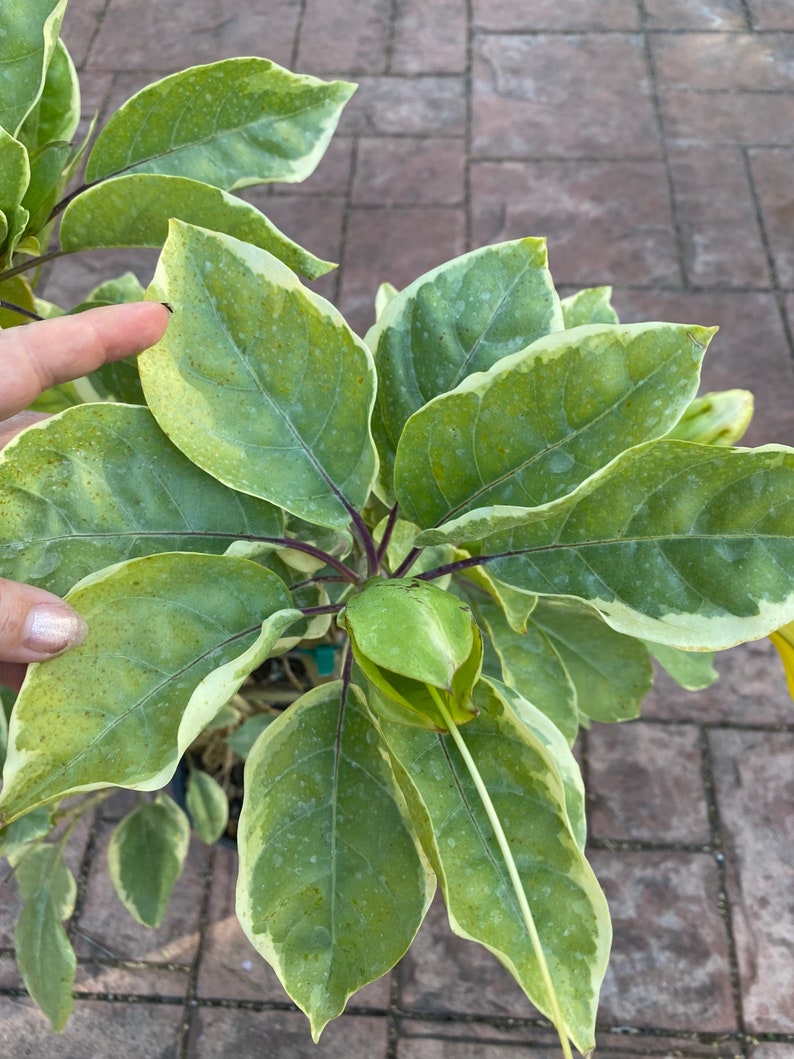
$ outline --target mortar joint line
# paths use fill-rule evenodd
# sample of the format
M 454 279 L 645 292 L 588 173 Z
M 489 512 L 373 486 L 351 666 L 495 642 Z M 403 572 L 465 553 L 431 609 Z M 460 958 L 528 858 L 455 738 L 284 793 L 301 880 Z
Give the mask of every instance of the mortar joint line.
M 790 358 L 794 358 L 794 338 L 786 307 L 783 289 L 780 283 L 778 270 L 760 200 L 750 157 L 751 148 L 744 146 L 741 151 L 746 176 L 763 249 L 765 255 L 772 291 L 774 296 Z
M 290 58 L 290 67 L 293 71 L 297 69 L 298 57 L 303 26 L 306 12 L 307 0 L 300 0 Z
M 191 963 L 183 1004 L 183 1018 L 180 1028 L 177 1055 L 178 1059 L 188 1059 L 188 1046 L 194 1013 L 197 1008 L 197 985 L 200 964 L 203 956 L 206 935 L 210 922 L 210 904 L 216 854 L 216 847 L 212 846 L 209 851 L 203 878 L 203 885 L 197 930 L 198 937 L 194 957 Z
M 726 933 L 731 990 L 735 1016 L 743 1055 L 749 1059 L 751 1052 L 745 1019 L 736 941 L 733 925 L 733 917 L 727 882 L 728 869 L 720 815 L 710 742 L 707 730 L 700 728 L 701 772 L 704 785 L 719 889 L 718 908 Z

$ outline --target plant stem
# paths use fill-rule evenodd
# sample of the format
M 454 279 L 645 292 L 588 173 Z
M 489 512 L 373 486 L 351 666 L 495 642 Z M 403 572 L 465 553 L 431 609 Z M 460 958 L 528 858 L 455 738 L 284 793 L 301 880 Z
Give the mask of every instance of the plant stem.
M 377 553 L 378 562 L 380 563 L 385 555 L 389 545 L 397 519 L 398 513 L 398 506 L 396 503 L 390 511 L 387 523 Z
M 421 553 L 421 548 L 413 548 L 406 557 L 394 573 L 393 577 L 401 577 L 405 576 Z M 426 574 L 423 579 L 429 579 Z
M 64 256 L 69 252 L 58 249 L 45 254 L 34 257 L 23 263 L 0 273 L 0 283 L 17 275 L 33 269 L 37 268 L 43 264 L 62 256 Z
M 473 556 L 466 559 L 453 562 L 416 575 L 419 580 L 433 580 L 448 574 L 453 574 L 460 571 L 474 567 L 484 565 L 495 558 L 494 556 Z
M 522 882 L 506 836 L 493 803 L 475 762 L 456 724 L 435 687 L 426 685 L 432 696 L 464 762 L 487 815 L 506 865 L 509 875 L 539 968 L 551 1010 L 551 1018 L 559 1037 L 565 1059 L 573 1059 L 570 1045 L 554 985 L 542 945 Z
M 380 563 L 378 553 L 372 536 L 362 517 L 359 512 L 349 505 L 346 505 L 351 517 L 354 529 L 364 549 L 367 560 L 368 576 L 374 576 L 378 572 Z
M 0 299 L 0 309 L 12 312 L 28 318 L 35 321 L 39 321 L 43 319 L 41 316 L 29 310 L 22 307 Z

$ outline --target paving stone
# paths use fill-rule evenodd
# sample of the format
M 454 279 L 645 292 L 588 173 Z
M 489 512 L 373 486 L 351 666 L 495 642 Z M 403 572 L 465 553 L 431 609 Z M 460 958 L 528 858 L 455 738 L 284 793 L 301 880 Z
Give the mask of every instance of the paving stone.
M 230 10 L 215 0 L 201 0 L 188 4 L 166 4 L 152 0 L 111 0 L 89 54 L 88 64 L 96 70 L 127 70 L 134 67 L 142 70 L 171 73 L 189 66 L 241 55 L 260 55 L 289 67 L 292 61 L 293 45 L 301 8 L 301 0 L 268 0 L 267 5 L 242 5 Z
M 643 717 L 697 723 L 736 723 L 746 725 L 790 724 L 792 707 L 781 662 L 771 642 L 764 639 L 716 654 L 715 667 L 721 676 L 711 687 L 697 692 L 685 692 L 666 674 L 657 668 L 653 688 L 643 703 Z
M 78 958 L 106 957 L 117 960 L 133 960 L 149 963 L 190 965 L 196 950 L 208 852 L 196 842 L 191 847 L 184 870 L 174 889 L 166 914 L 159 928 L 145 928 L 135 921 L 120 902 L 108 875 L 106 853 L 111 831 L 108 826 L 98 837 L 96 852 L 87 884 L 83 908 L 75 927 L 74 943 Z
M 619 725 L 595 725 L 588 734 L 588 796 L 590 811 L 590 833 L 595 839 L 613 840 L 705 844 L 711 839 L 703 779 L 699 729 L 692 725 L 669 726 L 632 722 Z
M 268 1059 L 385 1059 L 388 1045 L 386 1019 L 344 1016 L 326 1026 L 318 1045 L 313 1043 L 305 1015 L 294 1012 L 277 1010 L 257 1012 L 240 1009 L 210 1008 L 200 1007 L 194 1012 L 186 1059 L 211 1059 L 228 1055 L 240 1059 L 259 1059 L 265 1055 Z
M 442 899 L 437 895 L 413 944 L 398 967 L 399 1008 L 413 1012 L 440 1013 L 464 1013 L 468 1016 L 512 1016 L 524 1018 L 539 1016 L 515 981 L 490 953 L 481 946 L 452 934 Z
M 639 28 L 639 14 L 636 0 L 568 0 L 564 3 L 554 0 L 536 0 L 531 5 L 522 0 L 473 0 L 473 19 L 475 28 L 496 31 L 572 31 L 635 30 Z
M 725 844 L 728 891 L 738 958 L 745 1022 L 750 1033 L 794 1033 L 794 772 L 790 766 L 794 755 L 794 733 L 716 730 L 709 732 L 720 822 Z
M 472 154 L 478 158 L 659 158 L 659 144 L 642 39 L 634 35 L 504 35 L 477 36 L 474 41 Z
M 794 1044 L 788 1043 L 784 1043 L 764 1042 L 753 1047 L 749 1053 L 751 1059 L 794 1059 Z
M 235 913 L 235 890 L 237 874 L 237 856 L 235 851 L 220 847 L 216 851 L 210 902 L 209 923 L 205 931 L 197 983 L 197 997 L 204 999 L 263 1001 L 284 1004 L 291 1003 L 276 974 L 252 946 L 243 932 Z M 389 976 L 385 977 L 363 988 L 350 999 L 348 1007 L 386 1010 L 389 1005 L 390 989 Z
M 794 41 L 786 34 L 762 34 L 745 32 L 736 34 L 693 33 L 672 35 L 656 34 L 651 39 L 656 74 L 666 88 L 681 88 L 714 91 L 786 91 L 794 87 Z
M 690 0 L 644 0 L 648 29 L 704 29 L 723 31 L 749 29 L 743 0 L 700 0 L 697 4 Z
M 357 77 L 359 88 L 343 112 L 339 127 L 341 134 L 399 136 L 404 135 L 465 136 L 467 119 L 466 85 L 463 77 L 424 76 L 408 78 L 404 77 Z
M 74 2 L 68 6 L 62 23 L 61 36 L 77 68 L 80 69 L 86 58 L 92 41 L 99 27 L 100 19 L 106 6 L 106 0 L 82 0 L 79 4 Z
M 794 29 L 794 10 L 789 0 L 747 0 L 748 6 L 751 13 L 754 28 L 758 30 L 789 30 Z
M 775 265 L 778 281 L 784 287 L 794 287 L 794 150 L 756 150 L 750 152 L 750 163 L 766 231 Z
M 719 911 L 719 878 L 714 858 L 705 854 L 645 852 L 607 853 L 596 849 L 589 857 L 610 905 L 614 931 L 612 956 L 603 987 L 599 1023 L 670 1031 L 727 1032 L 737 1029 L 733 1004 L 727 930 Z
M 401 288 L 431 269 L 463 253 L 466 249 L 463 211 L 459 209 L 429 207 L 422 209 L 399 208 L 371 210 L 361 208 L 351 210 L 343 265 L 342 288 L 339 303 L 342 313 L 357 333 L 362 334 L 374 323 L 374 302 L 379 284 L 387 281 Z
M 542 235 L 548 237 L 550 266 L 556 283 L 589 286 L 600 284 L 677 284 L 681 282 L 665 171 L 661 163 L 621 161 L 589 162 L 478 162 L 471 166 L 472 223 L 473 243 L 478 245 L 531 235 Z
M 353 205 L 407 206 L 426 205 L 463 205 L 464 194 L 465 146 L 463 139 L 385 138 L 362 139 L 359 144 L 353 194 Z
M 114 1059 L 178 1059 L 183 1013 L 182 1005 L 133 1003 L 135 1004 L 76 1001 L 75 1011 L 63 1032 L 58 1035 L 53 1033 L 46 1019 L 29 1000 L 5 997 L 2 1002 L 3 1012 L 0 1022 L 0 1054 L 15 1059 L 90 1059 L 112 1055 Z
M 522 1046 L 519 1053 L 513 1045 L 502 1045 L 486 1042 L 459 1041 L 446 1039 L 422 1038 L 405 1038 L 399 1040 L 396 1054 L 398 1059 L 514 1059 L 518 1053 L 523 1057 L 546 1056 L 549 1052 L 549 1045 L 541 1046 L 536 1049 L 526 1046 Z
M 77 965 L 74 989 L 76 994 L 89 994 L 111 1000 L 120 997 L 141 997 L 150 999 L 167 1000 L 175 1004 L 182 1003 L 187 993 L 190 979 L 190 972 L 188 968 L 181 970 L 144 963 L 123 964 L 97 960 L 80 960 Z
M 397 1036 L 402 1040 L 416 1041 L 415 1047 L 418 1056 L 424 1056 L 423 1043 L 433 1041 L 450 1041 L 454 1047 L 463 1044 L 476 1044 L 490 1058 L 491 1048 L 503 1045 L 522 1049 L 518 1054 L 525 1055 L 529 1047 L 534 1046 L 555 1052 L 559 1050 L 559 1040 L 550 1023 L 539 1018 L 524 1021 L 517 1018 L 499 1018 L 474 1016 L 460 1011 L 455 1019 L 435 1020 L 430 1016 L 415 1015 L 396 1019 Z M 398 1056 L 402 1054 L 399 1050 L 408 1046 L 401 1044 L 398 1048 Z
M 465 0 L 446 0 L 442 3 L 429 4 L 421 0 L 397 0 L 393 30 L 390 72 L 405 74 L 465 73 L 467 62 L 467 13 Z
M 340 262 L 342 251 L 342 234 L 346 204 L 344 200 L 334 197 L 308 196 L 290 192 L 282 192 L 268 196 L 259 194 L 259 189 L 250 189 L 245 198 L 251 201 L 286 235 L 322 259 L 336 263 Z M 328 289 L 335 289 L 335 274 L 331 274 L 310 285 L 325 295 Z
M 690 283 L 705 286 L 769 286 L 770 278 L 755 206 L 741 153 L 727 148 L 670 151 L 669 161 L 687 276 Z
M 621 318 L 627 322 L 638 320 L 666 320 L 720 326 L 720 331 L 712 341 L 705 359 L 701 391 L 743 388 L 755 393 L 756 414 L 742 443 L 750 445 L 773 443 L 793 444 L 794 373 L 777 303 L 772 293 L 739 291 L 692 293 L 681 291 L 644 291 L 623 289 L 615 291 L 614 302 Z M 779 699 L 763 690 L 771 687 L 764 682 L 755 690 L 748 682 L 739 704 L 735 698 L 730 701 L 742 711 L 751 707 L 765 715 L 780 715 Z M 730 696 L 730 692 L 721 688 L 716 694 Z M 776 673 L 780 667 L 775 661 L 770 666 Z
M 307 0 L 301 26 L 297 65 L 302 70 L 320 73 L 332 71 L 337 74 L 384 73 L 386 67 L 387 45 L 390 27 L 390 0 L 348 0 L 344 3 L 329 3 L 325 0 Z
M 614 1032 L 599 1032 L 596 1036 L 596 1053 L 602 1059 L 639 1059 L 651 1055 L 666 1059 L 678 1059 L 682 1056 L 704 1059 L 740 1059 L 743 1055 L 743 1042 L 735 1035 L 726 1034 L 713 1037 L 706 1036 L 703 1040 L 692 1034 L 678 1036 L 646 1033 L 633 1027 L 625 1027 Z
M 789 146 L 791 141 L 791 129 L 794 124 L 794 96 L 788 93 L 735 92 L 731 91 L 701 93 L 672 89 L 660 93 L 660 103 L 664 132 L 671 143 L 696 147 L 707 145 L 736 146 Z

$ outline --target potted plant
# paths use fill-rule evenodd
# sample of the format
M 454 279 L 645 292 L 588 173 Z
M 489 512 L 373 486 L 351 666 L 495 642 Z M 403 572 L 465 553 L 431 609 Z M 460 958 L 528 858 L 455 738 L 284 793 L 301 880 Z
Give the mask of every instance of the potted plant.
M 69 1018 L 75 958 L 63 926 L 74 905 L 74 882 L 63 860 L 64 831 L 116 786 L 150 793 L 117 825 L 108 864 L 119 895 L 140 922 L 158 923 L 186 854 L 191 821 L 164 790 L 181 761 L 237 724 L 238 694 L 268 661 L 322 645 L 334 655 L 332 668 L 246 741 L 245 791 L 238 832 L 238 915 L 247 934 L 309 1018 L 315 1039 L 357 989 L 388 971 L 409 947 L 438 884 L 454 931 L 488 946 L 556 1027 L 564 1054 L 592 1049 L 597 998 L 611 940 L 607 906 L 585 855 L 584 790 L 571 747 L 581 724 L 635 717 L 652 678 L 651 656 L 691 688 L 711 680 L 709 652 L 776 632 L 794 619 L 794 450 L 733 448 L 749 416 L 746 395 L 696 397 L 701 363 L 715 329 L 689 323 L 619 324 L 604 287 L 560 300 L 549 273 L 543 239 L 527 238 L 476 250 L 437 268 L 400 291 L 380 288 L 377 322 L 363 339 L 295 274 L 317 275 L 326 268 L 231 192 L 256 182 L 304 178 L 320 158 L 352 86 L 294 75 L 262 59 L 241 59 L 190 69 L 142 90 L 113 116 L 88 150 L 84 184 L 64 194 L 83 148 L 73 149 L 76 80 L 57 31 L 64 4 L 40 2 L 20 17 L 22 45 L 43 41 L 29 75 L 4 86 L 0 154 L 6 174 L 0 296 L 15 318 L 61 311 L 38 301 L 27 277 L 54 256 L 97 245 L 162 246 L 147 296 L 175 310 L 163 342 L 132 362 L 47 396 L 61 412 L 17 437 L 0 462 L 0 574 L 63 593 L 91 629 L 83 646 L 30 670 L 10 717 L 0 810 L 2 850 L 12 864 L 24 901 L 15 941 L 26 986 L 57 1029 Z M 204 839 L 214 838 L 225 809 L 221 784 L 195 769 L 187 808 Z M 132 280 L 103 283 L 92 302 L 140 296 Z M 45 250 L 59 220 L 59 249 Z

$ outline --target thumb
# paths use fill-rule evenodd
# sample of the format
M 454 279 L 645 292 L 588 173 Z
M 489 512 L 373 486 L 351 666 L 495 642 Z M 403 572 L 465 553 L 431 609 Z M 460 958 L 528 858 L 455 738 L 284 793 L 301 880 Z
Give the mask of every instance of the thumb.
M 0 663 L 26 663 L 44 661 L 83 642 L 87 633 L 87 625 L 83 618 L 60 598 L 39 588 L 6 580 L 0 578 Z

